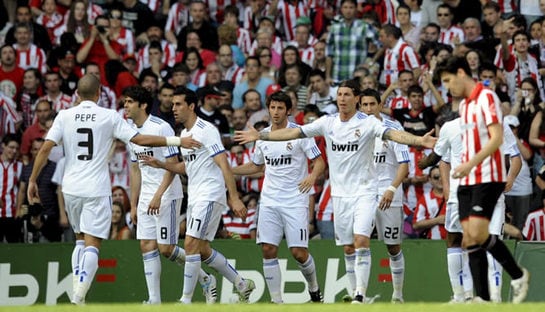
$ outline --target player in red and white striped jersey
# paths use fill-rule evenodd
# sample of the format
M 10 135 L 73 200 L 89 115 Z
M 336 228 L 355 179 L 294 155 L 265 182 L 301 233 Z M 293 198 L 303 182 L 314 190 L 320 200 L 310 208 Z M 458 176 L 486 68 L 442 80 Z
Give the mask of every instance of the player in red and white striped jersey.
M 438 23 L 441 28 L 438 42 L 440 43 L 454 45 L 455 40 L 459 40 L 460 43 L 464 41 L 464 33 L 462 29 L 452 23 L 454 17 L 452 9 L 448 4 L 442 4 L 437 7 L 437 19 Z
M 277 17 L 277 29 L 280 25 L 281 29 L 279 29 L 283 34 L 286 41 L 291 41 L 295 39 L 295 28 L 297 21 L 300 17 L 308 17 L 310 12 L 307 5 L 306 0 L 272 0 L 271 5 L 269 11 L 269 15 Z
M 20 142 L 14 134 L 9 134 L 3 137 L 2 144 L 2 151 L 0 155 L 0 161 L 2 177 L 0 180 L 0 199 L 2 204 L 0 207 L 0 243 L 5 238 L 7 242 L 14 243 L 20 241 L 20 236 L 21 230 L 19 222 L 16 218 L 17 214 L 17 197 L 19 181 L 22 171 L 23 164 L 16 159 L 19 150 Z
M 545 241 L 545 208 L 540 208 L 529 213 L 524 227 L 522 232 L 525 238 L 526 239 L 532 241 Z
M 20 23 L 15 26 L 15 30 L 14 34 L 16 42 L 13 46 L 16 51 L 16 61 L 17 65 L 23 69 L 34 68 L 38 69 L 43 75 L 47 70 L 47 61 L 45 52 L 41 49 L 31 42 L 31 31 L 28 24 Z
M 384 69 L 380 78 L 380 82 L 388 86 L 397 80 L 399 73 L 404 70 L 411 70 L 413 73 L 416 80 L 420 75 L 420 61 L 413 48 L 402 39 L 402 34 L 401 29 L 393 25 L 389 24 L 384 26 L 379 32 L 379 39 L 386 48 L 384 60 Z
M 488 286 L 488 273 L 487 250 L 499 262 L 512 278 L 511 284 L 513 293 L 513 303 L 519 303 L 524 300 L 528 292 L 529 274 L 527 270 L 518 266 L 512 255 L 503 242 L 489 233 L 489 226 L 493 211 L 500 196 L 503 192 L 507 180 L 505 158 L 501 146 L 503 139 L 502 113 L 499 100 L 496 94 L 481 83 L 476 83 L 471 76 L 471 71 L 465 58 L 453 57 L 439 72 L 442 82 L 449 90 L 453 97 L 465 98 L 461 101 L 459 110 L 461 118 L 462 140 L 462 163 L 454 169 L 453 177 L 461 180 L 458 188 L 459 210 L 459 217 L 464 232 L 463 245 L 468 250 L 470 267 L 472 274 L 476 296 L 486 301 L 490 300 L 490 294 Z

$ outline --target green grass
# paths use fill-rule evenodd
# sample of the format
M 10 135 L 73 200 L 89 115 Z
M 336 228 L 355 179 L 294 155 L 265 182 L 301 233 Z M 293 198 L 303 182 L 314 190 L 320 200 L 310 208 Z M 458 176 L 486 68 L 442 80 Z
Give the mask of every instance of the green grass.
M 459 312 L 471 311 L 488 312 L 515 312 L 519 311 L 530 312 L 540 312 L 545 311 L 545 303 L 526 303 L 518 305 L 508 304 L 466 304 L 452 305 L 445 303 L 408 303 L 401 305 L 395 305 L 387 303 L 379 303 L 368 305 L 363 307 L 355 305 L 345 304 L 322 304 L 283 305 L 263 304 L 220 304 L 212 305 L 196 304 L 189 306 L 168 303 L 159 306 L 148 306 L 140 304 L 90 304 L 80 307 L 76 307 L 72 305 L 64 304 L 52 306 L 38 305 L 23 307 L 0 307 L 0 312 L 8 311 L 10 312 L 27 311 L 36 312 L 40 311 L 57 312 L 79 311 L 86 312 L 101 312 L 112 311 L 121 312 L 125 311 L 136 312 L 142 311 L 145 312 L 153 311 L 170 312 L 192 311 L 206 312 L 233 312 L 274 312 L 278 311 L 301 312 L 335 312 L 339 311 L 346 312 L 354 311 L 377 312 L 382 312 L 386 311 L 391 312 L 399 311 L 408 312 L 438 311 Z

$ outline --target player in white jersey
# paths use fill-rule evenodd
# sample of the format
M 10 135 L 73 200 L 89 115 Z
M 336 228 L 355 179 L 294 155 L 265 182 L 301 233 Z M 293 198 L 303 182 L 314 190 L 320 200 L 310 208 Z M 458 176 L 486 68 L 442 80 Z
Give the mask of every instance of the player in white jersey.
M 337 91 L 338 114 L 322 117 L 312 123 L 304 125 L 300 128 L 287 128 L 269 132 L 265 131 L 259 132 L 252 128 L 246 131 L 235 131 L 235 140 L 244 143 L 259 140 L 282 141 L 315 136 L 324 136 L 327 143 L 327 153 L 329 164 L 331 191 L 335 217 L 335 233 L 337 245 L 344 246 L 346 268 L 352 288 L 355 290 L 353 303 L 360 303 L 364 302 L 370 271 L 371 256 L 370 247 L 370 236 L 373 230 L 377 203 L 377 177 L 373 159 L 374 144 L 377 137 L 402 143 L 429 147 L 433 147 L 435 140 L 429 133 L 422 137 L 415 136 L 406 132 L 387 128 L 373 116 L 368 116 L 357 110 L 360 87 L 357 82 L 348 80 L 341 83 Z
M 447 202 L 447 208 L 445 220 L 445 227 L 447 231 L 447 261 L 449 276 L 453 292 L 452 302 L 464 302 L 472 297 L 472 282 L 467 261 L 467 253 L 463 252 L 461 247 L 462 239 L 462 227 L 458 215 L 458 199 L 455 195 L 459 184 L 458 179 L 452 178 L 452 169 L 457 167 L 461 164 L 462 154 L 462 132 L 459 118 L 444 124 L 441 129 L 438 141 L 434 149 L 434 154 L 441 158 L 440 167 L 444 185 L 448 185 Z M 505 152 L 510 158 L 511 163 L 507 179 L 507 185 L 512 185 L 522 165 L 518 148 L 514 137 L 508 126 L 504 123 L 504 141 L 503 145 Z M 501 302 L 501 267 L 490 255 L 488 259 L 489 267 L 489 276 L 491 300 L 495 302 Z M 503 234 L 505 203 L 502 195 L 495 206 L 489 227 L 490 233 L 499 237 Z
M 469 66 L 465 58 L 453 57 L 439 71 L 442 82 L 454 97 L 464 98 L 460 104 L 460 109 L 462 136 L 462 163 L 454 169 L 453 178 L 460 178 L 460 184 L 457 190 L 459 205 L 459 216 L 464 234 L 462 244 L 468 250 L 470 267 L 472 274 L 476 296 L 485 301 L 491 300 L 488 285 L 488 265 L 486 257 L 486 251 L 490 252 L 509 274 L 512 278 L 511 285 L 513 289 L 513 303 L 519 303 L 524 300 L 528 292 L 529 274 L 526 269 L 519 267 L 512 255 L 503 242 L 489 232 L 490 219 L 497 201 L 504 189 L 506 180 L 504 155 L 501 146 L 503 138 L 502 115 L 498 97 L 494 92 L 473 80 Z
M 148 147 L 130 143 L 129 147 L 131 158 L 131 217 L 133 224 L 137 224 L 137 237 L 140 241 L 140 249 L 142 253 L 146 282 L 148 290 L 148 300 L 144 303 L 151 304 L 161 304 L 160 282 L 161 270 L 160 254 L 174 262 L 183 265 L 185 260 L 185 251 L 177 245 L 179 234 L 180 211 L 183 194 L 181 182 L 179 176 L 169 171 L 144 165 L 141 160 L 142 156 L 152 156 L 162 161 L 178 163 L 179 149 L 174 147 Z M 145 134 L 168 136 L 174 135 L 174 131 L 168 123 L 157 117 L 150 115 L 153 99 L 151 93 L 141 86 L 130 86 L 123 91 L 125 112 L 128 118 L 133 121 L 133 125 L 140 133 Z M 217 297 L 216 292 L 216 282 L 214 277 L 207 274 L 201 270 L 199 279 L 208 303 L 214 303 Z
M 78 81 L 78 92 L 81 102 L 77 106 L 60 111 L 46 137 L 46 141 L 37 155 L 27 190 L 29 202 L 32 204 L 39 201 L 36 179 L 44 166 L 53 147 L 58 144 L 63 144 L 66 157 L 65 170 L 62 187 L 67 213 L 77 239 L 74 253 L 78 254 L 83 250 L 78 270 L 74 271 L 74 292 L 71 297 L 71 301 L 76 304 L 82 304 L 98 267 L 98 254 L 102 239 L 108 238 L 111 221 L 111 189 L 108 162 L 110 148 L 115 137 L 127 143 L 130 141 L 140 145 L 154 146 L 177 145 L 183 144 L 188 147 L 200 146 L 195 140 L 176 137 L 165 137 L 141 135 L 119 116 L 115 111 L 99 107 L 96 103 L 100 95 L 100 81 L 93 75 L 87 74 Z
M 251 293 L 255 288 L 254 282 L 248 279 L 243 279 L 221 253 L 211 248 L 210 243 L 214 238 L 222 213 L 225 209 L 228 201 L 236 217 L 244 218 L 247 212 L 246 208 L 238 196 L 235 181 L 224 150 L 219 132 L 214 125 L 198 117 L 195 112 L 198 101 L 196 93 L 184 87 L 179 87 L 174 92 L 172 101 L 175 120 L 183 124 L 185 128 L 181 133 L 181 137 L 191 137 L 202 143 L 202 147 L 197 149 L 181 149 L 184 163 L 177 163 L 161 162 L 151 158 L 147 163 L 154 166 L 158 166 L 177 173 L 186 173 L 190 182 L 188 186 L 188 201 L 186 237 L 184 243 L 186 254 L 184 273 L 183 295 L 180 301 L 184 304 L 190 304 L 201 267 L 201 259 L 207 264 L 221 274 L 235 285 L 240 301 L 247 302 Z M 230 197 L 227 201 L 225 190 L 226 185 Z
M 257 141 L 253 155 L 252 162 L 233 168 L 233 173 L 239 175 L 250 175 L 265 171 L 265 176 L 260 201 L 257 228 L 257 243 L 261 245 L 263 256 L 263 270 L 271 298 L 274 303 L 282 303 L 281 282 L 281 271 L 278 262 L 278 247 L 284 235 L 291 253 L 298 263 L 300 269 L 308 284 L 311 301 L 320 303 L 322 299 L 317 281 L 315 265 L 312 255 L 308 251 L 309 196 L 308 191 L 314 186 L 316 179 L 325 171 L 325 163 L 317 146 L 312 138 L 300 140 L 291 140 L 287 142 L 277 142 Z M 270 131 L 286 128 L 294 128 L 299 126 L 287 120 L 292 108 L 291 98 L 284 92 L 280 91 L 272 94 L 268 99 L 267 103 L 272 125 L 266 129 Z M 307 159 L 313 160 L 314 164 L 312 173 L 308 175 Z
M 389 262 L 392 276 L 393 291 L 392 298 L 393 303 L 404 303 L 403 297 L 404 265 L 404 257 L 401 249 L 403 218 L 402 201 L 403 189 L 399 187 L 409 172 L 409 153 L 408 146 L 391 141 L 384 141 L 380 138 L 375 138 L 374 161 L 378 178 L 378 190 L 377 195 L 380 199 L 376 215 L 376 224 L 378 237 L 386 244 L 390 258 Z M 380 95 L 375 89 L 365 89 L 360 99 L 360 108 L 364 113 L 374 116 L 382 122 L 384 126 L 393 129 L 404 130 L 399 122 L 381 113 L 384 104 L 380 102 Z

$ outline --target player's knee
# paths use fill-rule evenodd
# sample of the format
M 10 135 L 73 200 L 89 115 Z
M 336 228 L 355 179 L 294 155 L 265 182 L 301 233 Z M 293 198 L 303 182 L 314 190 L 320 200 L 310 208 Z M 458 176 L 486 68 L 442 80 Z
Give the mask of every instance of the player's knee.
M 277 250 L 278 248 L 276 246 L 268 244 L 262 244 L 261 246 L 263 257 L 263 258 L 268 259 L 272 259 L 277 257 Z
M 344 245 L 343 248 L 344 253 L 350 255 L 354 254 L 355 253 L 355 249 L 354 245 Z
M 309 256 L 308 250 L 305 248 L 296 247 L 294 248 L 290 248 L 291 253 L 295 260 L 296 260 L 300 263 L 303 263 L 307 261 Z
M 387 248 L 389 255 L 394 256 L 399 254 L 401 250 L 401 246 L 399 245 L 387 245 Z
M 163 257 L 170 258 L 174 249 L 174 245 L 167 245 L 159 244 L 158 247 L 160 253 Z

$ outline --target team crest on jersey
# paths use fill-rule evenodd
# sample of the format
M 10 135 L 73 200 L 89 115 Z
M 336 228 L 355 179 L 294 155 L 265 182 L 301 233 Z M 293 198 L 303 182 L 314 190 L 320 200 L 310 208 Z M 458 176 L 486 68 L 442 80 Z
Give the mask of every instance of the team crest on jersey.
M 361 137 L 361 133 L 359 129 L 356 129 L 355 132 L 355 136 L 356 138 L 360 138 Z
M 290 151 L 293 149 L 293 146 L 291 142 L 288 142 L 286 146 L 286 148 L 289 152 Z

